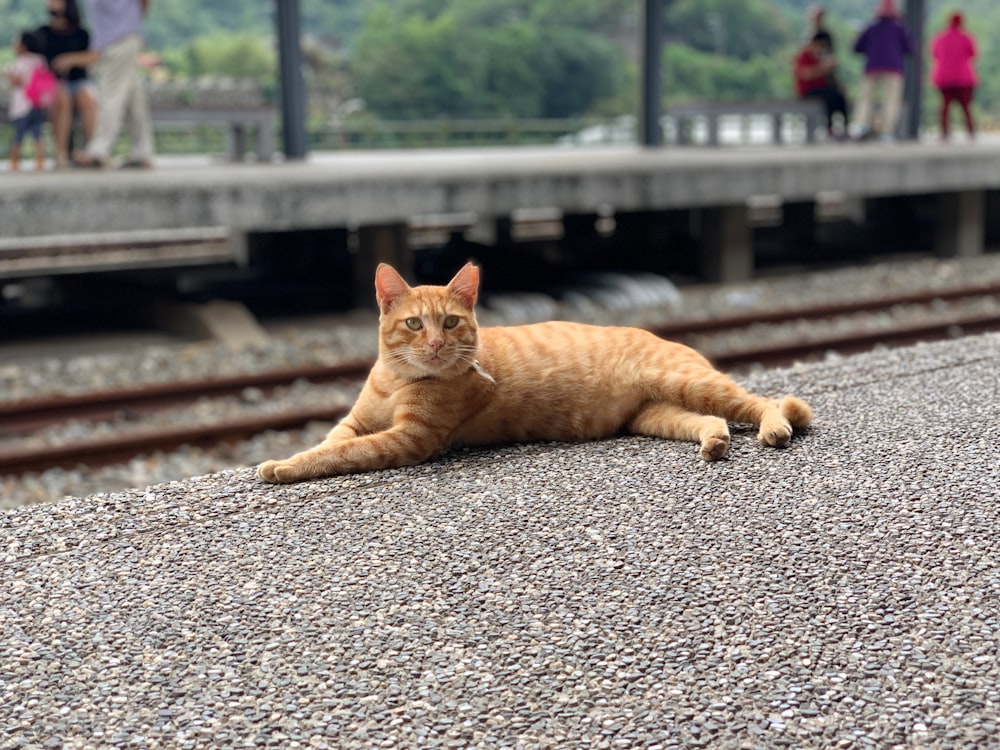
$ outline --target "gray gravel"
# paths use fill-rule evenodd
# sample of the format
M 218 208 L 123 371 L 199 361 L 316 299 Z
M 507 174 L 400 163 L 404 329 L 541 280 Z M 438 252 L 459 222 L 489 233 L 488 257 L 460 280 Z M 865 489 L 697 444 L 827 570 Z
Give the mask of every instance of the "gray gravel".
M 783 451 L 757 446 L 752 430 L 737 428 L 728 460 L 704 464 L 689 444 L 630 438 L 579 445 L 548 444 L 457 452 L 432 465 L 287 486 L 264 485 L 246 468 L 137 490 L 22 508 L 0 518 L 0 747 L 468 747 L 975 748 L 997 746 L 1000 709 L 1000 557 L 997 552 L 1000 334 L 760 373 L 745 382 L 764 393 L 794 392 L 812 400 L 818 423 Z

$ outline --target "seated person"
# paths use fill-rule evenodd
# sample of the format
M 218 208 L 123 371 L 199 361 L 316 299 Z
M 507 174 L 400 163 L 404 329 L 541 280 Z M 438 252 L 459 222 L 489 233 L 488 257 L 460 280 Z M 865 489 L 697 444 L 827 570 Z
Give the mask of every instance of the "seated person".
M 801 98 L 817 98 L 824 102 L 828 134 L 835 139 L 846 139 L 848 131 L 847 101 L 835 76 L 836 58 L 827 52 L 827 42 L 822 33 L 817 33 L 803 48 L 795 60 L 795 79 L 797 91 Z M 834 115 L 839 113 L 842 118 L 842 129 L 838 135 L 834 128 Z
M 80 15 L 76 0 L 47 0 L 46 5 L 51 19 L 49 24 L 39 28 L 36 32 L 42 42 L 42 52 L 59 81 L 55 99 L 49 113 L 52 124 L 55 143 L 56 168 L 62 168 L 68 165 L 71 132 L 74 113 L 79 116 L 86 140 L 92 137 L 96 123 L 97 107 L 96 96 L 85 67 L 74 63 L 87 59 L 90 42 L 89 32 L 80 25 Z M 63 66 L 64 61 L 74 62 L 73 66 Z

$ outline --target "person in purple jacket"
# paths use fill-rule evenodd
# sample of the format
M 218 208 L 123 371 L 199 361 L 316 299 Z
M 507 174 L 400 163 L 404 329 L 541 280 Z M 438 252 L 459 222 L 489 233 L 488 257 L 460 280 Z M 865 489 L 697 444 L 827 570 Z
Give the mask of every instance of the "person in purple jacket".
M 859 138 L 866 139 L 877 133 L 873 129 L 873 104 L 878 95 L 881 100 L 882 110 L 877 134 L 883 142 L 893 141 L 900 114 L 903 94 L 905 57 L 912 52 L 912 41 L 909 33 L 898 17 L 895 0 L 880 0 L 874 21 L 861 32 L 854 46 L 854 51 L 866 56 L 865 72 L 860 85 L 855 119 L 859 127 Z

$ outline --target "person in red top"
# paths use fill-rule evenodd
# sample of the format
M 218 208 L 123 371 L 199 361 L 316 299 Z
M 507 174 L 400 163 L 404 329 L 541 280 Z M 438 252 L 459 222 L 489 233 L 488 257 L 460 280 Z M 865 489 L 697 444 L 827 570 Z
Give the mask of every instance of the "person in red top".
M 830 137 L 839 140 L 846 139 L 848 130 L 848 117 L 846 100 L 834 72 L 836 68 L 836 58 L 828 52 L 827 39 L 822 33 L 816 33 L 800 52 L 795 61 L 795 83 L 800 98 L 818 97 L 825 105 L 828 133 Z M 838 135 L 834 128 L 834 117 L 838 113 L 842 118 L 842 129 Z
M 974 89 L 978 82 L 973 62 L 977 54 L 975 41 L 963 28 L 963 15 L 956 12 L 951 17 L 949 26 L 935 35 L 930 46 L 934 62 L 931 77 L 932 83 L 940 91 L 942 98 L 940 114 L 941 134 L 943 139 L 949 138 L 949 110 L 952 102 L 958 102 L 962 109 L 970 138 L 974 136 L 974 125 L 971 109 Z

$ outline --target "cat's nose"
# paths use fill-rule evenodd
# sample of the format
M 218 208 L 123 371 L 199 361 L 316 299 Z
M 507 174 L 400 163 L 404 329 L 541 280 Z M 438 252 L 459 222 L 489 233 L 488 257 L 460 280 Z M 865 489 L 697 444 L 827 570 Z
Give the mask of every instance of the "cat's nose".
M 431 347 L 435 354 L 439 352 L 442 347 L 444 342 L 439 340 L 429 341 L 429 346 Z

